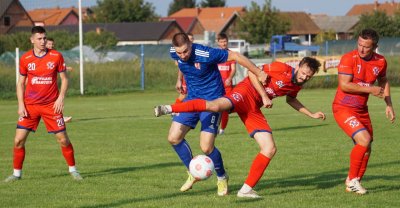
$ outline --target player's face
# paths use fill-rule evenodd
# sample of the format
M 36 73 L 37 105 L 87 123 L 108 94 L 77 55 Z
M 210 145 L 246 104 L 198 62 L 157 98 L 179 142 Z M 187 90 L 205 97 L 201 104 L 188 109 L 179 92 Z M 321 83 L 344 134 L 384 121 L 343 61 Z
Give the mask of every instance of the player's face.
M 46 48 L 50 49 L 54 49 L 55 46 L 54 41 L 47 40 L 46 44 Z
M 227 49 L 228 44 L 228 40 L 226 39 L 219 39 L 217 42 L 218 46 L 222 49 Z
M 44 33 L 36 33 L 32 35 L 30 39 L 31 39 L 31 44 L 32 42 L 33 46 L 35 49 L 44 50 L 46 49 L 46 39 L 47 41 L 46 34 Z
M 305 64 L 302 65 L 302 66 L 298 68 L 298 69 L 295 73 L 295 80 L 296 84 L 300 86 L 304 84 L 313 77 L 314 74 L 312 70 Z
M 186 43 L 188 44 L 185 44 L 179 47 L 175 47 L 176 54 L 178 55 L 181 60 L 185 61 L 189 60 L 191 53 L 191 43 Z
M 370 57 L 374 51 L 376 47 L 374 45 L 372 40 L 370 39 L 364 39 L 361 37 L 359 37 L 358 40 L 358 44 L 357 48 L 359 56 L 363 59 L 369 59 Z

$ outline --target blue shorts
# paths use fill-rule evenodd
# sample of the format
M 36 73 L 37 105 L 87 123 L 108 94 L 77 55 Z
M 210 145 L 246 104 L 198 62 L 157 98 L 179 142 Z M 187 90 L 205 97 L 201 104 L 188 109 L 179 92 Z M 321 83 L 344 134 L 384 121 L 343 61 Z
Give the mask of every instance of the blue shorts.
M 186 112 L 184 113 L 180 113 L 175 116 L 174 115 L 173 121 L 177 122 L 184 125 L 191 127 L 193 129 L 195 128 L 199 120 L 201 121 L 201 131 L 209 132 L 210 133 L 217 134 L 220 122 L 221 117 L 221 113 L 205 112 Z

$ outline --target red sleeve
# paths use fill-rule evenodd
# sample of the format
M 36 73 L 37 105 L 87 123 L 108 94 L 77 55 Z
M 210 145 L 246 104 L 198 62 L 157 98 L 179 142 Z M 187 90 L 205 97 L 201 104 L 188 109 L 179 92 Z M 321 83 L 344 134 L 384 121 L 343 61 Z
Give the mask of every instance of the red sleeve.
M 385 59 L 384 61 L 384 65 L 378 76 L 381 77 L 385 77 L 386 75 L 387 67 L 387 63 Z
M 19 67 L 19 71 L 20 75 L 27 76 L 27 69 L 26 64 L 24 60 L 24 56 L 23 55 L 20 59 Z
M 66 68 L 65 63 L 63 57 L 61 53 L 59 53 L 59 60 L 57 66 L 58 67 L 57 70 L 58 72 L 62 72 L 66 71 Z
M 353 75 L 353 67 L 354 65 L 352 56 L 351 56 L 347 54 L 342 57 L 338 66 L 338 74 Z

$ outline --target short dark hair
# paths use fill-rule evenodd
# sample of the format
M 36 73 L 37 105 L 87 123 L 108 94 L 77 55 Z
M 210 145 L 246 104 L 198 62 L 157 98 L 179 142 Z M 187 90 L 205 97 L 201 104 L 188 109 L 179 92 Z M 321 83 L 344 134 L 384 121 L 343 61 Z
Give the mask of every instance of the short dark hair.
M 224 39 L 228 40 L 228 37 L 225 33 L 221 33 L 217 36 L 217 40 Z
M 47 41 L 51 41 L 54 42 L 54 39 L 50 37 L 47 37 Z
M 32 27 L 31 33 L 32 35 L 38 33 L 46 33 L 46 29 L 45 31 L 44 27 L 40 26 L 36 26 Z
M 319 70 L 319 66 L 320 68 L 321 64 L 317 59 L 310 57 L 305 57 L 300 61 L 299 66 L 299 67 L 303 66 L 305 64 L 309 67 L 314 74 L 318 72 Z
M 364 39 L 368 39 L 372 40 L 374 45 L 376 46 L 378 44 L 379 40 L 379 36 L 377 32 L 374 29 L 368 28 L 364 29 L 363 29 L 359 35 L 359 37 L 363 38 Z
M 190 41 L 187 34 L 182 32 L 180 33 L 176 33 L 173 37 L 172 41 L 172 45 L 175 47 L 179 47 L 184 45 L 185 44 L 190 43 Z
M 192 36 L 194 35 L 190 32 L 188 32 L 187 34 L 188 36 Z

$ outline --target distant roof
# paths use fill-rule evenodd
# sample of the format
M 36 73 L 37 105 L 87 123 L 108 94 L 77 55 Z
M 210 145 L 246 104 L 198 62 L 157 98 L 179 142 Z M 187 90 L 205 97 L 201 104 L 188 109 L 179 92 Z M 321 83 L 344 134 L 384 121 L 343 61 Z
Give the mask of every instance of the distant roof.
M 311 15 L 311 17 L 316 24 L 321 30 L 326 31 L 332 30 L 337 33 L 346 33 L 353 30 L 354 26 L 359 22 L 359 16 L 337 16 L 317 15 Z
M 205 30 L 209 31 L 213 31 L 219 34 L 223 28 L 237 15 L 242 15 L 245 11 L 245 7 L 213 7 L 211 8 L 184 8 L 176 12 L 169 16 L 169 18 L 184 17 L 197 17 L 198 20 L 204 28 Z
M 291 23 L 291 28 L 287 33 L 287 34 L 292 35 L 299 35 L 318 34 L 320 31 L 320 29 L 309 16 L 309 15 L 304 12 L 281 12 L 281 14 L 289 19 Z
M 0 0 L 1 1 L 0 5 L 1 3 L 0 12 L 0 18 L 2 17 L 11 4 L 14 0 Z
M 71 8 L 55 8 L 37 9 L 28 11 L 28 13 L 31 18 L 34 22 L 43 22 L 45 26 L 50 25 L 60 25 L 70 13 L 72 13 L 77 17 L 78 17 L 78 13 L 77 13 L 75 8 L 73 7 L 69 7 Z
M 390 1 L 386 1 L 380 4 L 378 0 L 375 0 L 374 3 L 368 4 L 357 4 L 352 7 L 347 13 L 346 15 L 349 16 L 359 15 L 368 13 L 372 13 L 377 10 L 385 12 L 386 14 L 390 16 L 395 14 L 396 11 L 400 9 L 400 3 L 397 3 L 393 0 L 389 2 Z
M 159 19 L 162 21 L 171 21 L 175 20 L 180 26 L 184 31 L 185 32 L 189 32 L 195 24 L 197 21 L 197 17 L 164 17 Z
M 175 21 L 166 21 L 164 22 L 145 22 L 123 23 L 109 23 L 87 24 L 83 24 L 82 28 L 83 32 L 94 31 L 99 28 L 107 31 L 114 32 L 119 42 L 120 41 L 136 41 L 161 40 L 165 32 L 167 32 L 168 28 L 172 26 L 176 26 L 178 28 L 183 32 L 183 31 Z M 78 25 L 61 25 L 59 26 L 45 26 L 46 31 L 65 30 L 72 33 L 78 32 Z M 31 27 L 15 27 L 11 29 L 10 33 L 18 32 L 23 31 L 30 31 Z

